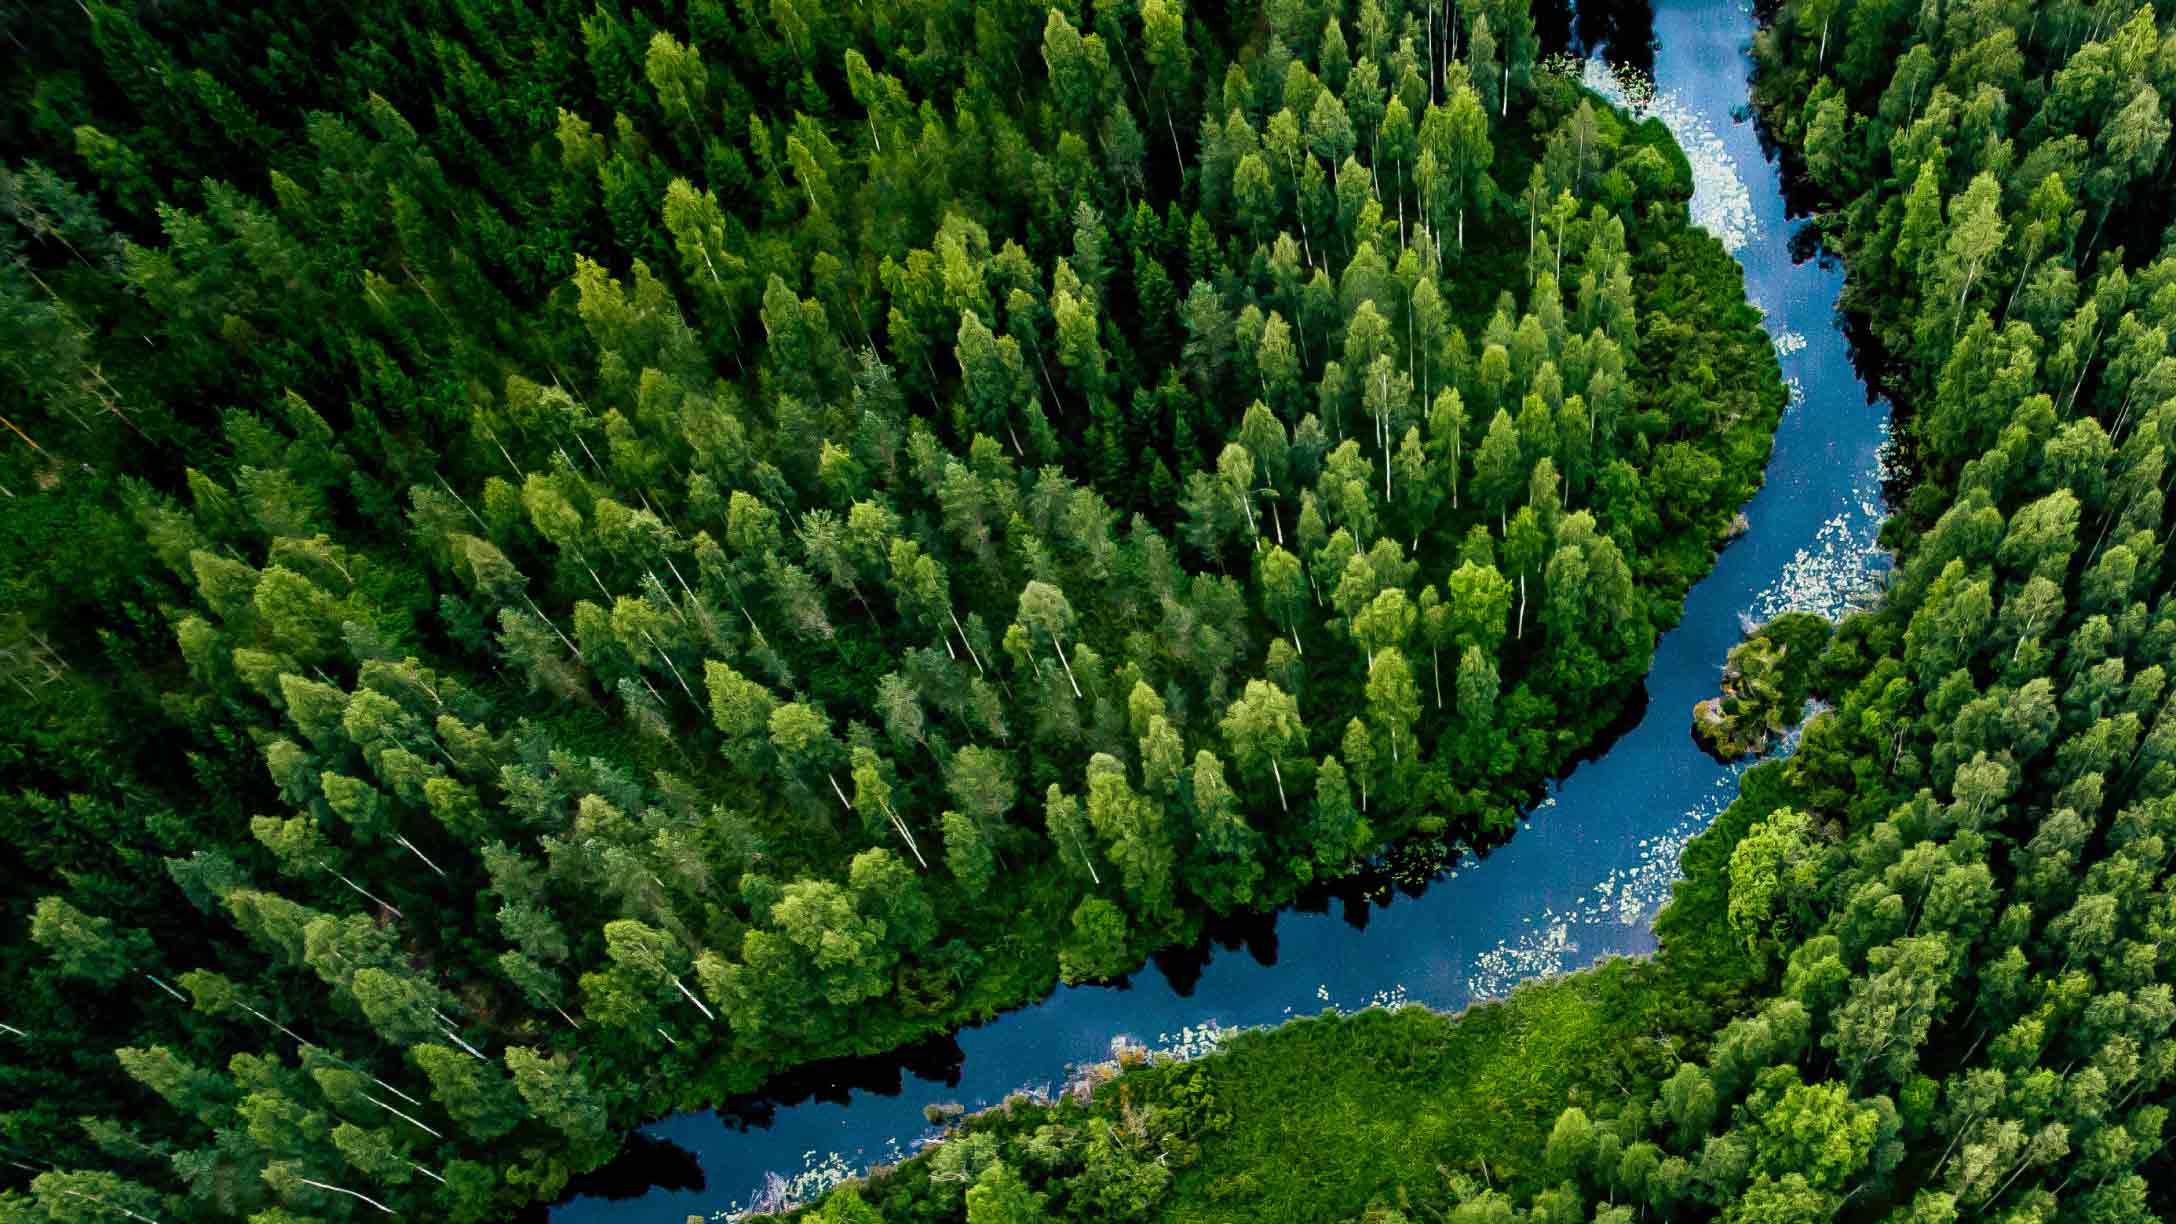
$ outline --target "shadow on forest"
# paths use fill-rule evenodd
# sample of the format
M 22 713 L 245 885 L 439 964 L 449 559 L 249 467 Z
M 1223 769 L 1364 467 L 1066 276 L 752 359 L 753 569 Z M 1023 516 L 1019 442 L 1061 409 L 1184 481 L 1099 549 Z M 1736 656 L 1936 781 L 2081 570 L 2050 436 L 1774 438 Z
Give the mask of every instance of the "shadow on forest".
M 1544 56 L 1569 52 L 1584 56 L 1598 49 L 1612 65 L 1632 68 L 1645 77 L 1653 78 L 1656 51 L 1651 0 L 1587 0 L 1579 4 L 1568 0 L 1549 0 L 1534 5 L 1533 12 Z

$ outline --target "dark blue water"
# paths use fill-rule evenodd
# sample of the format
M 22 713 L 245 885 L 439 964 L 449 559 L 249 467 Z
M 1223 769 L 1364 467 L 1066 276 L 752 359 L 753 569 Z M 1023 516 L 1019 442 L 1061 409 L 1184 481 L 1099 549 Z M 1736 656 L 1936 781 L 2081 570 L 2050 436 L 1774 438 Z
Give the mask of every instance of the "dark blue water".
M 1662 0 L 1655 6 L 1657 100 L 1651 108 L 1671 125 L 1696 168 L 1695 213 L 1743 262 L 1749 299 L 1764 310 L 1795 396 L 1779 428 L 1765 486 L 1746 508 L 1751 529 L 1723 553 L 1712 574 L 1691 591 L 1680 626 L 1660 639 L 1643 717 L 1599 758 L 1571 772 L 1531 814 L 1511 841 L 1477 862 L 1470 857 L 1418 896 L 1318 913 L 1284 912 L 1243 951 L 1216 951 L 1194 979 L 1145 968 L 1125 987 L 1071 987 L 987 1025 L 959 1033 L 934 1080 L 905 1071 L 901 1091 L 779 1106 L 767 1125 L 742 1129 L 710 1112 L 672 1116 L 644 1132 L 693 1155 L 705 1189 L 653 1189 L 635 1200 L 576 1199 L 552 1211 L 554 1224 L 674 1224 L 728 1212 L 750 1200 L 769 1178 L 861 1169 L 909 1151 L 929 1132 L 921 1111 L 930 1103 L 993 1104 L 1017 1089 L 1056 1086 L 1073 1065 L 1108 1058 L 1116 1038 L 1164 1048 L 1204 1046 L 1204 1029 L 1262 1025 L 1323 1009 L 1409 1001 L 1451 1011 L 1505 993 L 1519 981 L 1653 948 L 1650 923 L 1676 875 L 1679 849 L 1734 797 L 1741 768 L 1716 764 L 1688 736 L 1691 705 L 1713 693 L 1725 655 L 1749 623 L 1794 608 L 1834 613 L 1869 590 L 1886 564 L 1873 547 L 1882 508 L 1880 470 L 1887 411 L 1869 402 L 1832 315 L 1842 270 L 1793 260 L 1777 171 L 1765 159 L 1746 111 L 1752 12 L 1734 3 Z

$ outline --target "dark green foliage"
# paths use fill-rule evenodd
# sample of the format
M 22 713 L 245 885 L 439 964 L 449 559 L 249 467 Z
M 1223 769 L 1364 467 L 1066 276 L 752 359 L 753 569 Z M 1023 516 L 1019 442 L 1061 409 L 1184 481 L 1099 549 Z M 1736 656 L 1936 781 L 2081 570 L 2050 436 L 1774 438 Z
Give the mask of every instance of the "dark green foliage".
M 1878 605 L 1834 627 L 1782 622 L 1754 640 L 1732 716 L 1771 728 L 1809 691 L 1822 704 L 1792 758 L 1747 772 L 1740 799 L 1685 854 L 1686 881 L 1656 925 L 1664 951 L 1649 965 L 1608 964 L 1450 1021 L 1407 1013 L 1307 1022 L 1244 1039 L 1202 1064 L 1135 1072 L 1101 1088 L 1094 1107 L 1058 1106 L 1073 1133 L 1154 1105 L 1164 1082 L 1204 1083 L 1234 1115 L 1159 1201 L 1160 1219 L 1581 1220 L 2144 1222 L 2176 1213 L 2167 1108 L 2175 1069 L 2170 838 L 2176 837 L 2175 597 L 2165 559 L 2167 454 L 2176 441 L 2169 234 L 2167 17 L 2155 7 L 1788 0 L 1756 44 L 1762 113 L 1802 168 L 1823 238 L 1850 266 L 1845 302 L 1898 406 L 1911 481 L 1884 537 L 1899 553 L 1894 580 Z M 1514 1082 L 1482 1096 L 1503 1114 L 1445 1134 L 1432 1123 L 1469 1099 L 1415 1091 L 1456 1048 Z M 1499 1018 L 1541 1000 L 1599 993 L 1630 977 L 1637 985 L 1605 1014 L 1615 1035 L 1570 1020 L 1540 1034 L 1501 1032 Z M 1660 452 L 1644 478 L 1693 489 L 1710 479 L 1701 455 Z M 1061 1195 L 1073 1170 L 1022 1147 L 1023 1167 Z M 1478 496 L 1508 498 L 1514 473 L 1502 440 Z M 912 1166 L 871 1185 L 916 1218 Z M 1501 550 L 1506 574 L 1527 573 L 1514 525 Z M 1484 397 L 1487 414 L 1524 436 L 1523 413 Z M 1718 1008 L 1676 1029 L 1686 997 Z M 1483 355 L 1478 391 L 1503 377 Z M 1560 1066 L 1559 1033 L 1584 1043 Z M 1477 1147 L 1490 1169 L 1460 1164 Z
M 1343 64 L 1314 12 L 1277 44 L 1249 9 L 1152 2 L 1097 10 L 416 2 L 387 6 L 102 4 L 0 14 L 15 52 L 0 69 L 0 492 L 7 508 L 0 558 L 0 823 L 20 860 L 0 894 L 2 1212 L 81 1213 L 90 1195 L 153 1218 L 346 1219 L 379 1199 L 413 1219 L 474 1219 L 558 1192 L 642 1117 L 753 1088 L 790 1063 L 890 1046 L 1030 999 L 1059 979 L 1119 974 L 1224 909 L 1275 904 L 1404 834 L 1480 837 L 1617 714 L 1762 462 L 1784 393 L 1729 256 L 1686 223 L 1683 162 L 1658 124 L 1633 125 L 1537 65 L 1523 3 L 1462 14 L 1478 69 L 1457 62 L 1423 9 L 1373 6 L 1348 18 Z M 1112 1215 L 1135 1211 L 1158 1175 L 1113 1157 L 1086 1195 Z M 988 1186 L 989 1212 L 1018 1211 L 1020 1187 Z

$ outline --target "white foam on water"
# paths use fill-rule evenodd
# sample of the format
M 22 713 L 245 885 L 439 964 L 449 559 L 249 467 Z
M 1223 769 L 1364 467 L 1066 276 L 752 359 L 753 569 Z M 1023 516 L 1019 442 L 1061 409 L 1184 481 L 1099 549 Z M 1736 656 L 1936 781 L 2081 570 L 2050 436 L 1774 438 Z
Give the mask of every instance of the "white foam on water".
M 1694 189 L 1689 209 L 1692 222 L 1713 235 L 1733 254 L 1743 250 L 1760 232 L 1748 185 L 1716 129 L 1693 108 L 1671 92 L 1658 90 L 1651 80 L 1626 70 L 1615 70 L 1597 58 L 1584 60 L 1577 74 L 1582 84 L 1639 119 L 1658 118 L 1676 139 L 1691 168 Z
M 1738 778 L 1745 766 L 1737 765 L 1719 779 L 1699 804 L 1667 829 L 1637 841 L 1637 858 L 1629 865 L 1611 870 L 1567 913 L 1548 906 L 1523 921 L 1533 929 L 1514 940 L 1505 940 L 1476 957 L 1465 982 L 1470 999 L 1479 1002 L 1502 998 L 1524 980 L 1555 975 L 1577 966 L 1580 951 L 1612 928 L 1641 927 L 1650 924 L 1668 898 L 1679 875 L 1681 854 L 1690 840 L 1710 824 L 1736 795 Z

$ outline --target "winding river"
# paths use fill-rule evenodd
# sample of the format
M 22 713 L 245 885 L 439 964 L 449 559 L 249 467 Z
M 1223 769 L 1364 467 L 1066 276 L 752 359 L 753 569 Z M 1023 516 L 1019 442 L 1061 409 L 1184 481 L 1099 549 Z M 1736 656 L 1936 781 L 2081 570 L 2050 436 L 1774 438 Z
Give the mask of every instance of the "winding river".
M 1794 608 L 1835 614 L 1876 585 L 1887 560 L 1876 550 L 1888 416 L 1857 377 L 1833 311 L 1843 272 L 1831 264 L 1794 262 L 1779 176 L 1746 117 L 1753 13 L 1745 0 L 1662 0 L 1655 6 L 1655 89 L 1628 102 L 1668 123 L 1695 168 L 1694 216 L 1741 259 L 1749 299 L 1764 311 L 1793 399 L 1779 427 L 1764 486 L 1745 509 L 1751 526 L 1689 595 L 1681 624 L 1661 638 L 1639 722 L 1552 788 L 1505 846 L 1458 863 L 1417 895 L 1341 902 L 1325 912 L 1290 910 L 1258 922 L 1237 946 L 1160 959 L 1123 985 L 1063 988 L 1038 1003 L 899 1056 L 871 1079 L 867 1059 L 825 1084 L 823 1071 L 801 1079 L 809 1099 L 757 1109 L 755 1117 L 692 1112 L 651 1124 L 618 1170 L 632 1176 L 620 1197 L 579 1196 L 551 1210 L 553 1224 L 686 1224 L 690 1217 L 723 1219 L 781 1183 L 805 1190 L 909 1152 L 929 1133 L 922 1109 L 938 1102 L 984 1107 L 1016 1090 L 1056 1087 L 1075 1065 L 1108 1057 L 1116 1040 L 1195 1053 L 1216 1043 L 1218 1032 L 1323 1010 L 1412 1002 L 1450 1011 L 1505 994 L 1519 981 L 1653 949 L 1650 923 L 1676 876 L 1680 849 L 1734 797 L 1742 767 L 1716 764 L 1693 743 L 1688 730 L 1691 705 L 1713 692 L 1724 656 L 1749 624 Z M 1624 96 L 1594 63 L 1589 82 Z

